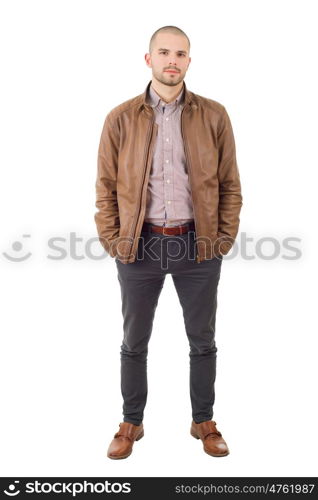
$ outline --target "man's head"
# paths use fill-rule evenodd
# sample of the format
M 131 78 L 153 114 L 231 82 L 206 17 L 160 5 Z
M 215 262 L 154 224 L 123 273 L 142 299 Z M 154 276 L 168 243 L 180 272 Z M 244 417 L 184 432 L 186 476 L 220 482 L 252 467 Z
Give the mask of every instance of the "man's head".
M 188 37 L 181 29 L 174 26 L 165 26 L 155 31 L 151 38 L 149 46 L 149 53 L 145 54 L 146 65 L 152 69 L 152 74 L 154 79 L 165 85 L 174 86 L 180 83 L 184 78 L 191 60 L 189 56 L 190 50 L 190 42 Z

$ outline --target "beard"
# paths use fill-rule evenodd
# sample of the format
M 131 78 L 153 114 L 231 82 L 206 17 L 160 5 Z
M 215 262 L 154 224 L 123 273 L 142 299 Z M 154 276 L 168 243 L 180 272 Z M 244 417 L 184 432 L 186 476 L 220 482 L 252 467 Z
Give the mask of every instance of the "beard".
M 178 85 L 182 80 L 183 82 L 184 77 L 181 73 L 175 74 L 172 78 L 169 74 L 161 73 L 154 71 L 153 72 L 153 76 L 161 83 L 168 86 L 173 86 L 171 87 Z

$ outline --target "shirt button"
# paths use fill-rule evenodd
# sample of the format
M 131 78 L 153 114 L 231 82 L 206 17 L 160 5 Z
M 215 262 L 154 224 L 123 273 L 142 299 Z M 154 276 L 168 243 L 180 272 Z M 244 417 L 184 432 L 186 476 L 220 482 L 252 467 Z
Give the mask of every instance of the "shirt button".
M 167 121 L 170 119 L 167 117 L 166 120 Z
M 165 163 L 169 163 L 169 159 L 164 160 L 167 162 Z
M 166 202 L 169 204 L 171 204 L 171 201 L 169 200 Z
M 169 180 L 168 178 L 167 183 L 170 183 L 170 179 Z
M 166 141 L 169 142 L 169 138 L 166 138 Z

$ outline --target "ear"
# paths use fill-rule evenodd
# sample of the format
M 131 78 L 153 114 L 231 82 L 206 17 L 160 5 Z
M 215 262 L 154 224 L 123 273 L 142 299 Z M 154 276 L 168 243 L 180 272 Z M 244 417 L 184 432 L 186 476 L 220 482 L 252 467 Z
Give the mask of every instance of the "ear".
M 151 67 L 151 57 L 150 53 L 146 53 L 144 57 L 147 65 L 149 67 Z

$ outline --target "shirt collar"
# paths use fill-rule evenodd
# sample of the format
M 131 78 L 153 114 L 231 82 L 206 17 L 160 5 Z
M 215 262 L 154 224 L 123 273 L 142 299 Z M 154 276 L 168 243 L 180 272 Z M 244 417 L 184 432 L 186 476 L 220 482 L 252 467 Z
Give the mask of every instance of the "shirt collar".
M 172 100 L 170 103 L 165 103 L 153 88 L 152 83 L 149 88 L 148 95 L 148 102 L 153 108 L 159 105 L 160 104 L 164 105 L 166 107 L 180 104 L 183 102 L 184 94 L 184 84 L 180 92 L 173 102 Z

